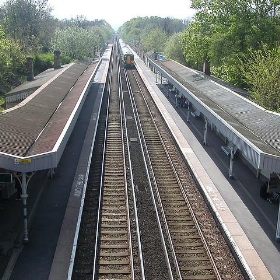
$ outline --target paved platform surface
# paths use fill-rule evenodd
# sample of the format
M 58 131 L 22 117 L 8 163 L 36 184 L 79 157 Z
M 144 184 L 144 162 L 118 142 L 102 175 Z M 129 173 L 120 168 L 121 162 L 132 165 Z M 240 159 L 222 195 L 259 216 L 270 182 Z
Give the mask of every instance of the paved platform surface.
M 207 139 L 207 145 L 203 144 L 204 121 L 199 118 L 191 116 L 187 123 L 187 109 L 182 107 L 176 107 L 175 94 L 169 93 L 166 86 L 160 85 L 161 91 L 155 83 L 156 78 L 154 73 L 145 67 L 143 62 L 139 61 L 140 65 L 149 85 L 148 88 L 152 90 L 157 104 L 161 109 L 181 147 L 195 174 L 199 177 L 199 181 L 215 211 L 223 223 L 228 233 L 232 234 L 233 244 L 237 245 L 237 250 L 244 262 L 245 269 L 249 272 L 251 279 L 258 279 L 262 280 L 275 279 L 280 279 L 280 253 L 280 244 L 275 241 L 275 237 L 278 212 L 278 206 L 270 203 L 262 199 L 259 195 L 259 190 L 262 183 L 248 167 L 238 158 L 234 159 L 233 171 L 234 179 L 229 179 L 229 157 L 220 149 L 224 142 L 218 137 L 214 131 L 208 130 Z
M 87 100 L 64 152 L 54 178 L 43 183 L 45 174 L 36 174 L 41 178 L 34 180 L 36 184 L 31 183 L 29 191 L 29 206 L 37 205 L 30 228 L 29 235 L 30 243 L 22 247 L 17 243 L 21 228 L 22 210 L 21 203 L 13 198 L 4 202 L 4 208 L 0 210 L 0 277 L 4 280 L 9 279 L 16 280 L 20 279 L 41 280 L 48 279 L 60 233 L 61 227 L 68 201 L 77 168 L 86 130 L 88 120 L 89 121 L 94 98 L 90 93 Z M 170 95 L 168 99 L 164 93 L 158 93 L 158 97 L 176 125 L 184 139 L 188 142 L 190 148 L 201 163 L 208 176 L 219 191 L 220 197 L 236 219 L 269 273 L 264 275 L 255 268 L 255 279 L 265 280 L 272 279 L 279 279 L 280 271 L 280 244 L 275 241 L 275 236 L 278 206 L 261 199 L 259 195 L 259 188 L 261 183 L 242 161 L 237 158 L 234 162 L 234 179 L 228 179 L 228 170 L 229 162 L 228 158 L 221 150 L 222 140 L 212 131 L 208 131 L 207 146 L 203 145 L 203 131 L 204 123 L 198 118 L 191 117 L 190 122 L 186 123 L 186 109 L 180 107 L 176 108 L 174 96 Z M 3 275 L 12 250 L 18 255 L 14 267 L 9 267 Z M 40 200 L 35 201 L 41 191 Z M 151 79 L 155 79 L 151 73 Z M 184 148 L 187 154 L 188 148 Z M 12 273 L 8 272 L 13 269 Z
M 20 235 L 23 227 L 22 212 L 22 203 L 15 200 L 13 196 L 8 200 L 4 201 L 3 209 L 0 210 L 0 279 L 5 280 L 9 279 L 14 280 L 20 280 L 24 279 L 29 280 L 41 280 L 48 279 L 55 253 L 69 197 L 81 154 L 81 152 L 85 139 L 89 122 L 91 120 L 96 96 L 93 92 L 97 92 L 97 84 L 90 90 L 73 132 L 65 148 L 64 152 L 54 176 L 52 179 L 46 179 L 46 172 L 39 172 L 37 176 L 31 179 L 28 191 L 29 195 L 28 201 L 29 209 L 29 215 L 34 208 L 33 216 L 29 219 L 30 224 L 29 233 L 29 243 L 23 246 L 20 243 Z M 12 265 L 7 266 L 10 260 Z

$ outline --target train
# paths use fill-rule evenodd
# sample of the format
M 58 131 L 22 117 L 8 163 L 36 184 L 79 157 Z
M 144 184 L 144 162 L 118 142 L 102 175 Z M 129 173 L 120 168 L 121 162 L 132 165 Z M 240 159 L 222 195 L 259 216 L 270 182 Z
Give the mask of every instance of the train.
M 135 68 L 134 54 L 133 53 L 131 50 L 122 39 L 119 39 L 119 47 L 121 55 L 121 59 L 123 67 L 128 69 L 129 68 Z

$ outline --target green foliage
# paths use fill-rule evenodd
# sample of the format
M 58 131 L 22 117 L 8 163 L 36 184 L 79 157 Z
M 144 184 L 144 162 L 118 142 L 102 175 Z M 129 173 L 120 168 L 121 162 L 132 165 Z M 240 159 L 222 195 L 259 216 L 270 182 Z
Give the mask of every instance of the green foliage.
M 0 91 L 1 93 L 5 92 L 11 88 L 11 86 L 15 86 L 20 84 L 21 77 L 24 73 L 25 58 L 22 53 L 20 45 L 14 40 L 7 38 L 3 30 L 0 25 Z
M 34 74 L 35 76 L 44 71 L 48 69 L 53 67 L 54 61 L 54 54 L 52 53 L 43 53 L 41 54 L 35 54 L 35 56 L 33 60 L 33 64 Z
M 153 50 L 153 51 L 158 52 L 163 52 L 167 39 L 167 35 L 160 29 L 159 28 L 155 29 L 146 28 L 143 32 L 140 39 L 141 39 L 141 43 L 142 47 L 145 52 Z
M 25 52 L 37 52 L 41 50 L 42 46 L 44 46 L 44 48 L 48 48 L 49 44 L 54 28 L 55 21 L 54 20 L 50 13 L 51 9 L 48 5 L 48 0 L 7 0 L 1 8 L 0 13 L 0 22 L 3 27 L 6 34 L 15 40 L 19 41 L 22 48 Z
M 279 94 L 278 83 L 274 82 L 274 86 L 265 84 L 270 88 L 262 91 L 259 83 L 262 78 L 256 74 L 261 75 L 257 68 L 261 69 L 267 73 L 268 66 L 266 60 L 261 58 L 260 52 L 263 57 L 271 57 L 276 47 L 280 40 L 280 28 L 279 21 L 280 1 L 239 0 L 235 1 L 227 0 L 192 0 L 192 8 L 197 10 L 194 20 L 188 27 L 184 35 L 184 52 L 186 60 L 189 66 L 194 67 L 201 70 L 202 65 L 205 60 L 211 63 L 211 73 L 218 77 L 235 85 L 242 87 L 249 84 L 253 94 L 254 100 L 263 106 L 275 110 L 279 110 L 279 105 L 271 106 L 274 104 L 278 104 L 275 99 Z M 241 71 L 240 57 L 245 58 L 250 57 L 250 60 L 245 59 L 247 68 L 242 67 L 247 70 L 250 74 L 246 74 L 246 71 Z M 268 72 L 273 72 L 267 80 L 271 82 L 272 77 L 279 77 L 278 68 L 276 66 Z M 250 70 L 252 65 L 254 65 L 255 76 Z M 267 101 L 268 95 L 273 100 L 271 104 Z M 264 50 L 262 47 L 265 44 L 267 46 Z M 278 61 L 275 56 L 274 64 Z
M 0 95 L 5 93 L 15 86 L 17 86 L 26 79 L 25 64 L 26 56 L 33 56 L 34 76 L 45 70 L 53 67 L 54 56 L 53 51 L 57 49 L 61 50 L 61 55 L 60 60 L 62 65 L 67 64 L 76 59 L 83 59 L 87 57 L 93 57 L 94 53 L 94 48 L 100 50 L 108 40 L 112 38 L 113 32 L 113 28 L 103 20 L 88 21 L 82 16 L 78 16 L 74 19 L 59 21 L 51 16 L 51 9 L 48 4 L 48 0 L 8 0 L 0 6 Z M 54 28 L 59 25 L 61 28 Z
M 262 50 L 250 50 L 249 55 L 240 62 L 241 67 L 240 68 L 247 84 L 253 100 L 254 101 L 263 107 L 269 110 L 275 111 L 280 113 L 280 70 L 280 48 L 279 46 L 272 49 L 268 49 L 267 45 L 263 45 Z
M 118 32 L 119 32 L 121 38 L 126 42 L 134 46 L 140 53 L 149 51 L 162 52 L 167 51 L 171 52 L 171 45 L 175 43 L 174 40 L 170 45 L 166 45 L 173 34 L 181 32 L 185 29 L 187 23 L 181 20 L 169 18 L 162 18 L 154 16 L 155 17 L 140 17 L 134 18 L 127 22 L 119 28 Z M 181 52 L 180 47 L 177 50 Z M 178 54 L 179 58 L 182 55 Z M 168 46 L 166 50 L 166 46 Z
M 5 105 L 5 100 L 3 96 L 0 96 L 0 112 L 3 111 L 4 108 L 3 107 L 4 103 Z
M 33 65 L 34 70 L 34 74 L 35 76 L 44 71 L 50 68 L 53 68 L 54 66 L 54 53 L 48 52 L 50 53 L 46 53 L 34 54 Z M 60 57 L 60 61 L 61 65 L 69 64 L 71 62 L 71 58 L 65 55 L 61 54 Z
M 269 1 L 249 0 L 192 0 L 192 6 L 197 12 L 194 19 L 190 24 L 184 21 L 170 18 L 150 17 L 139 17 L 131 19 L 118 29 L 120 36 L 127 42 L 131 44 L 142 53 L 148 51 L 163 52 L 165 56 L 194 68 L 201 70 L 205 61 L 211 63 L 211 73 L 220 78 L 238 86 L 247 86 L 256 102 L 268 109 L 279 111 L 279 73 L 280 9 L 280 0 Z M 72 19 L 60 21 L 51 17 L 51 9 L 48 4 L 48 0 L 7 0 L 0 8 L 0 93 L 5 92 L 25 79 L 25 57 L 31 54 L 34 58 L 34 71 L 35 75 L 53 66 L 53 51 L 57 49 L 61 51 L 61 65 L 66 64 L 74 60 L 92 59 L 96 51 L 101 49 L 108 40 L 112 38 L 114 30 L 103 20 L 88 21 L 83 15 Z
M 87 28 L 85 28 L 74 25 L 75 26 L 68 26 L 65 28 L 57 28 L 51 43 L 53 50 L 60 50 L 62 54 L 66 55 L 73 60 L 82 60 L 94 57 L 94 52 L 98 49 L 102 48 L 105 43 L 108 39 L 112 37 L 112 29 L 108 26 L 94 26 Z
M 193 22 L 188 25 L 188 26 L 184 35 L 183 36 L 183 51 L 187 64 L 191 67 L 197 68 L 197 69 L 201 70 L 203 65 L 204 60 L 209 60 L 209 48 L 210 42 L 209 36 L 205 30 L 204 30 L 202 25 L 198 22 Z
M 74 26 L 72 27 L 67 27 L 64 29 L 59 28 L 55 30 L 54 36 L 52 40 L 52 46 L 53 50 L 57 49 L 64 53 L 73 59 L 78 59 L 76 60 L 82 59 L 86 56 L 91 57 L 93 56 L 93 47 L 96 42 L 93 42 L 93 39 L 89 33 L 84 29 L 80 27 Z
M 184 33 L 183 32 L 179 32 L 174 34 L 167 40 L 167 41 L 165 45 L 164 52 L 165 57 L 172 59 L 182 64 L 186 64 L 185 59 L 183 53 L 183 37 Z

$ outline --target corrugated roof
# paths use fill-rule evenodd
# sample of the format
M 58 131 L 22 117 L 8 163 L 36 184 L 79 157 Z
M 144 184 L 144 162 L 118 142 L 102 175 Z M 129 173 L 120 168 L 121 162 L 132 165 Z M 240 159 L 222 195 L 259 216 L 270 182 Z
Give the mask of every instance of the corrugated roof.
M 66 70 L 61 69 L 61 74 L 46 86 L 44 85 L 35 92 L 37 92 L 28 102 L 24 101 L 22 106 L 18 105 L 16 109 L 4 111 L 0 116 L 0 152 L 22 157 L 46 152 L 51 150 L 59 137 L 82 92 L 82 87 L 86 84 L 76 82 L 87 69 L 89 65 L 80 63 L 69 65 Z M 88 72 L 88 79 L 93 70 Z M 97 65 L 91 65 L 90 68 L 93 68 Z M 32 87 L 32 81 L 29 86 Z
M 279 156 L 280 154 L 280 115 L 266 110 L 245 98 L 222 86 L 212 81 L 208 76 L 204 76 L 171 60 L 155 61 L 163 69 L 187 88 L 206 105 L 252 143 L 262 151 L 266 153 Z

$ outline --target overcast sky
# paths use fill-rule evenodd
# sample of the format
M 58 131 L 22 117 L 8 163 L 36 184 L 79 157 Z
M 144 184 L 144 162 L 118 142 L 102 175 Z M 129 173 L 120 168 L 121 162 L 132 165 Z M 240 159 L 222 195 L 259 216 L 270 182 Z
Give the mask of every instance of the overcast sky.
M 163 1 L 155 0 L 142 0 L 138 1 L 118 0 L 106 0 L 102 1 L 98 0 L 78 0 L 74 1 L 68 0 L 49 0 L 48 3 L 53 9 L 52 15 L 59 19 L 68 19 L 83 15 L 87 20 L 104 19 L 115 29 L 131 19 L 139 16 L 142 17 L 149 16 L 169 17 L 179 19 L 189 19 L 194 15 L 194 11 L 190 9 L 191 1 L 189 0 L 175 0 L 167 1 L 165 5 Z

